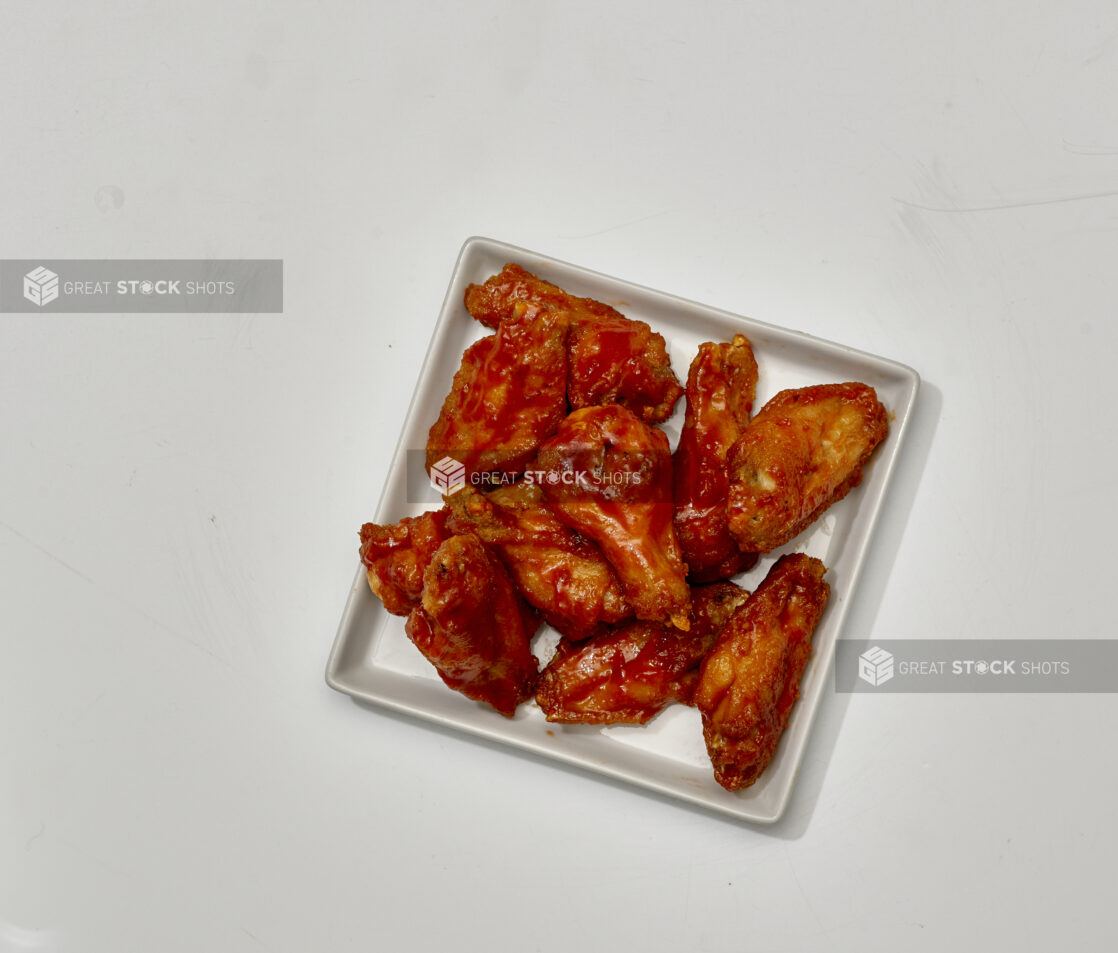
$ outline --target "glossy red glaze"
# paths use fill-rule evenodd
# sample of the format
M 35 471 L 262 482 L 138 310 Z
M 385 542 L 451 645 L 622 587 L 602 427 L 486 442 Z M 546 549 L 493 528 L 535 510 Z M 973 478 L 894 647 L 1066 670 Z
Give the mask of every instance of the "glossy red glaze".
M 729 577 L 754 565 L 757 555 L 743 552 L 728 530 L 726 505 L 729 492 L 727 454 L 748 424 L 757 380 L 757 365 L 747 338 L 737 334 L 731 343 L 702 343 L 690 367 L 686 391 L 687 407 L 685 421 L 673 459 L 675 525 L 691 582 L 707 582 Z
M 671 458 L 665 433 L 642 422 L 632 411 L 618 405 L 579 409 L 568 416 L 554 436 L 542 445 L 537 464 L 546 498 L 562 520 L 597 543 L 616 572 L 627 600 L 638 618 L 656 621 L 670 620 L 679 628 L 687 628 L 690 597 L 673 522 L 674 507 L 671 501 Z

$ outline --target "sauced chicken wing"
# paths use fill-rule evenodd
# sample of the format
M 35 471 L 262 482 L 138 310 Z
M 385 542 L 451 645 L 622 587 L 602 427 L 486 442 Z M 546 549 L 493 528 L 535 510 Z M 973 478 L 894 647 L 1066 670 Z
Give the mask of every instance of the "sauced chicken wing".
M 731 343 L 703 343 L 690 367 L 686 390 L 686 417 L 673 458 L 675 526 L 690 582 L 708 582 L 729 577 L 754 565 L 756 554 L 744 553 L 728 531 L 726 505 L 729 489 L 726 456 L 749 422 L 759 371 L 749 341 L 742 335 L 735 335 Z
M 632 320 L 618 314 L 608 317 L 596 317 L 592 320 L 577 320 L 572 324 L 568 347 L 569 362 L 568 399 L 573 409 L 615 403 L 627 407 L 648 424 L 662 422 L 670 416 L 683 390 L 672 370 L 663 337 L 643 322 Z
M 500 273 L 492 276 L 482 284 L 469 284 L 464 295 L 464 303 L 471 316 L 486 326 L 495 329 L 512 314 L 517 303 L 572 313 L 583 319 L 621 316 L 618 312 L 608 305 L 590 298 L 581 298 L 570 294 L 514 263 L 505 264 Z
M 671 702 L 689 703 L 698 679 L 698 665 L 735 609 L 745 601 L 749 593 L 732 583 L 724 582 L 692 589 L 690 628 L 686 633 L 663 623 L 633 622 L 578 644 L 562 639 L 556 654 L 541 675 L 535 699 L 550 722 L 598 724 L 623 723 L 644 724 Z
M 538 624 L 533 612 L 519 599 L 504 568 L 473 535 L 453 536 L 438 548 L 424 574 L 422 604 L 410 613 L 405 628 L 410 639 L 435 667 L 445 684 L 470 698 L 488 704 L 507 717 L 512 717 L 518 704 L 531 696 L 538 675 L 538 661 L 531 653 L 529 640 Z
M 507 264 L 502 271 L 480 285 L 469 285 L 465 294 L 465 305 L 473 317 L 494 329 L 526 307 L 570 315 L 571 328 L 567 343 L 569 362 L 567 385 L 568 400 L 573 409 L 615 403 L 627 406 L 648 423 L 666 421 L 683 390 L 672 370 L 664 339 L 644 322 L 628 319 L 610 306 L 592 299 L 573 296 L 515 264 Z
M 799 694 L 799 683 L 811 649 L 811 637 L 829 595 L 829 585 L 822 579 L 826 569 L 818 559 L 801 554 L 788 554 L 778 560 L 750 599 L 732 616 L 703 662 L 693 700 L 702 717 L 704 737 L 718 783 L 729 791 L 752 785 L 771 761 L 793 705 Z
M 781 391 L 755 416 L 728 455 L 730 485 L 727 511 L 730 531 L 743 550 L 765 553 L 783 544 L 810 525 L 824 510 L 861 482 L 863 464 L 888 432 L 888 415 L 871 386 L 855 382 Z
M 670 621 L 678 628 L 687 629 L 690 597 L 681 556 L 674 530 L 671 497 L 671 461 L 667 438 L 662 431 L 646 424 L 625 407 L 612 405 L 580 409 L 567 417 L 554 436 L 541 445 L 537 465 L 545 496 L 562 520 L 598 544 L 616 572 L 625 597 L 639 620 Z
M 539 485 L 522 482 L 499 489 L 486 496 L 467 486 L 447 499 L 451 512 L 448 524 L 454 532 L 473 532 L 499 555 L 524 598 L 557 630 L 571 639 L 589 638 L 602 624 L 615 623 L 632 614 L 613 569 L 595 543 L 563 523 L 546 503 Z
M 440 415 L 428 435 L 426 464 L 428 471 L 447 456 L 466 466 L 467 480 L 475 473 L 496 472 L 518 474 L 533 457 L 541 441 L 555 431 L 566 412 L 565 380 L 568 373 L 565 344 L 569 319 L 562 311 L 537 311 L 518 314 L 502 324 L 496 333 L 474 343 L 465 351 Z
M 381 600 L 390 613 L 405 616 L 421 602 L 424 573 L 436 550 L 452 534 L 447 531 L 446 522 L 448 511 L 444 509 L 428 512 L 416 517 L 404 518 L 395 524 L 383 526 L 371 523 L 362 526 L 360 532 L 360 557 L 367 571 L 370 588 Z

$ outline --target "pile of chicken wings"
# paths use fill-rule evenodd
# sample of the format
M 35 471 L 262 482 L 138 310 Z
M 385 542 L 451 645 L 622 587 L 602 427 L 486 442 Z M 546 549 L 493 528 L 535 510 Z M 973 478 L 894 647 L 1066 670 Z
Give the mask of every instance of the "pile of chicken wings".
M 771 761 L 794 702 L 829 590 L 822 562 L 799 552 L 781 556 L 752 595 L 731 580 L 769 552 L 792 540 L 861 481 L 864 464 L 888 433 L 888 415 L 871 387 L 852 381 L 783 391 L 752 415 L 759 368 L 746 336 L 700 344 L 683 388 L 672 370 L 664 337 L 604 303 L 570 294 L 512 263 L 481 284 L 470 285 L 464 297 L 468 313 L 493 331 L 467 348 L 427 443 L 428 468 L 450 457 L 465 469 L 461 479 L 444 491 L 444 507 L 388 525 L 365 524 L 360 531 L 360 553 L 372 590 L 389 612 L 406 617 L 406 633 L 448 686 L 508 717 L 533 697 L 551 723 L 643 724 L 672 702 L 696 706 L 717 782 L 730 791 L 752 785 Z M 562 636 L 542 672 L 530 641 L 543 622 Z M 674 453 L 661 427 L 685 394 L 686 416 Z

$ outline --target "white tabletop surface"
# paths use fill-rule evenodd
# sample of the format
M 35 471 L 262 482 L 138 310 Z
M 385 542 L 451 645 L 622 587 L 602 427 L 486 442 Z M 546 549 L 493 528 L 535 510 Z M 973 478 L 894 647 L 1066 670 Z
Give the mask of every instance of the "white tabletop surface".
M 323 670 L 356 563 L 356 528 L 373 510 L 457 252 L 468 235 L 483 234 L 688 298 L 882 354 L 914 366 L 924 379 L 913 426 L 846 631 L 861 638 L 1112 637 L 1115 435 L 1118 268 L 1118 12 L 1108 2 L 1012 3 L 566 3 L 404 3 L 41 4 L 7 12 L 0 36 L 0 258 L 283 258 L 283 315 L 0 315 L 0 953 L 12 951 L 777 950 L 1114 949 L 1118 701 L 1114 695 L 838 695 L 825 697 L 787 815 L 774 828 L 751 826 L 355 704 L 325 685 Z

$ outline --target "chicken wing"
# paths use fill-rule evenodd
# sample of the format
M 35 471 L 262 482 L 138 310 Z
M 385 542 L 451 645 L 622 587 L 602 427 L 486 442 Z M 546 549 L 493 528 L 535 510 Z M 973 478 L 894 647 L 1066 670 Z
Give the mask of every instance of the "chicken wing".
M 729 791 L 752 785 L 771 761 L 799 691 L 800 680 L 811 650 L 811 638 L 829 595 L 829 587 L 823 578 L 826 569 L 818 559 L 797 553 L 780 557 L 750 599 L 734 613 L 702 663 L 693 702 L 701 713 L 704 737 L 718 783 Z
M 671 367 L 664 339 L 644 322 L 628 319 L 610 306 L 593 299 L 573 296 L 512 263 L 480 285 L 469 285 L 465 294 L 466 309 L 483 324 L 496 328 L 527 306 L 569 315 L 571 327 L 567 343 L 568 360 L 567 396 L 572 409 L 615 403 L 628 407 L 646 422 L 655 423 L 668 419 L 683 390 Z
M 678 628 L 687 629 L 690 597 L 673 521 L 671 497 L 671 461 L 667 437 L 659 429 L 643 423 L 633 412 L 617 404 L 576 410 L 565 419 L 554 436 L 543 443 L 533 475 L 541 482 L 546 498 L 562 520 L 598 544 L 616 572 L 625 597 L 638 619 L 671 622 Z
M 414 517 L 402 519 L 395 524 L 383 526 L 371 523 L 362 526 L 360 532 L 360 557 L 367 571 L 369 586 L 390 613 L 406 616 L 421 602 L 424 573 L 434 554 L 441 544 L 450 537 L 446 524 L 448 511 L 444 508 Z
M 672 702 L 689 703 L 698 679 L 698 665 L 729 618 L 750 594 L 731 582 L 722 582 L 692 589 L 690 628 L 686 633 L 659 622 L 633 622 L 579 644 L 562 639 L 555 655 L 541 675 L 535 697 L 550 722 L 597 724 L 626 723 L 643 724 Z
M 471 316 L 483 324 L 494 329 L 513 314 L 517 303 L 568 312 L 577 320 L 621 317 L 620 313 L 608 305 L 590 298 L 580 298 L 570 294 L 514 263 L 508 263 L 498 275 L 493 275 L 482 284 L 469 284 L 464 295 L 464 303 Z
M 498 554 L 524 598 L 559 632 L 572 639 L 588 638 L 603 624 L 615 623 L 632 615 L 614 571 L 597 545 L 559 520 L 544 500 L 540 486 L 522 481 L 485 495 L 468 486 L 447 499 L 451 512 L 447 525 L 455 532 L 472 532 Z
M 565 383 L 567 374 L 566 339 L 569 320 L 564 312 L 535 310 L 521 312 L 503 323 L 497 331 L 467 347 L 439 417 L 429 431 L 426 460 L 428 471 L 447 456 L 465 465 L 467 482 L 476 474 L 494 472 L 515 475 L 533 458 L 541 441 L 554 432 L 566 413 Z
M 795 537 L 832 504 L 841 499 L 862 480 L 863 465 L 888 432 L 888 414 L 871 386 L 855 382 L 781 391 L 755 416 L 728 455 L 730 488 L 727 507 L 729 530 L 743 550 L 766 553 Z
M 480 540 L 470 535 L 453 536 L 438 548 L 424 574 L 422 605 L 411 611 L 405 627 L 408 637 L 435 667 L 445 684 L 470 698 L 488 704 L 507 717 L 512 717 L 518 704 L 531 696 L 538 676 L 538 660 L 532 655 L 529 642 L 538 622 L 533 612 L 519 599 L 504 568 L 496 558 L 488 554 Z
M 729 488 L 726 456 L 749 422 L 758 373 L 751 345 L 744 335 L 735 335 L 731 343 L 703 343 L 691 364 L 687 381 L 685 421 L 673 458 L 675 526 L 690 582 L 708 582 L 729 577 L 753 566 L 757 555 L 743 552 L 728 531 L 726 507 Z

